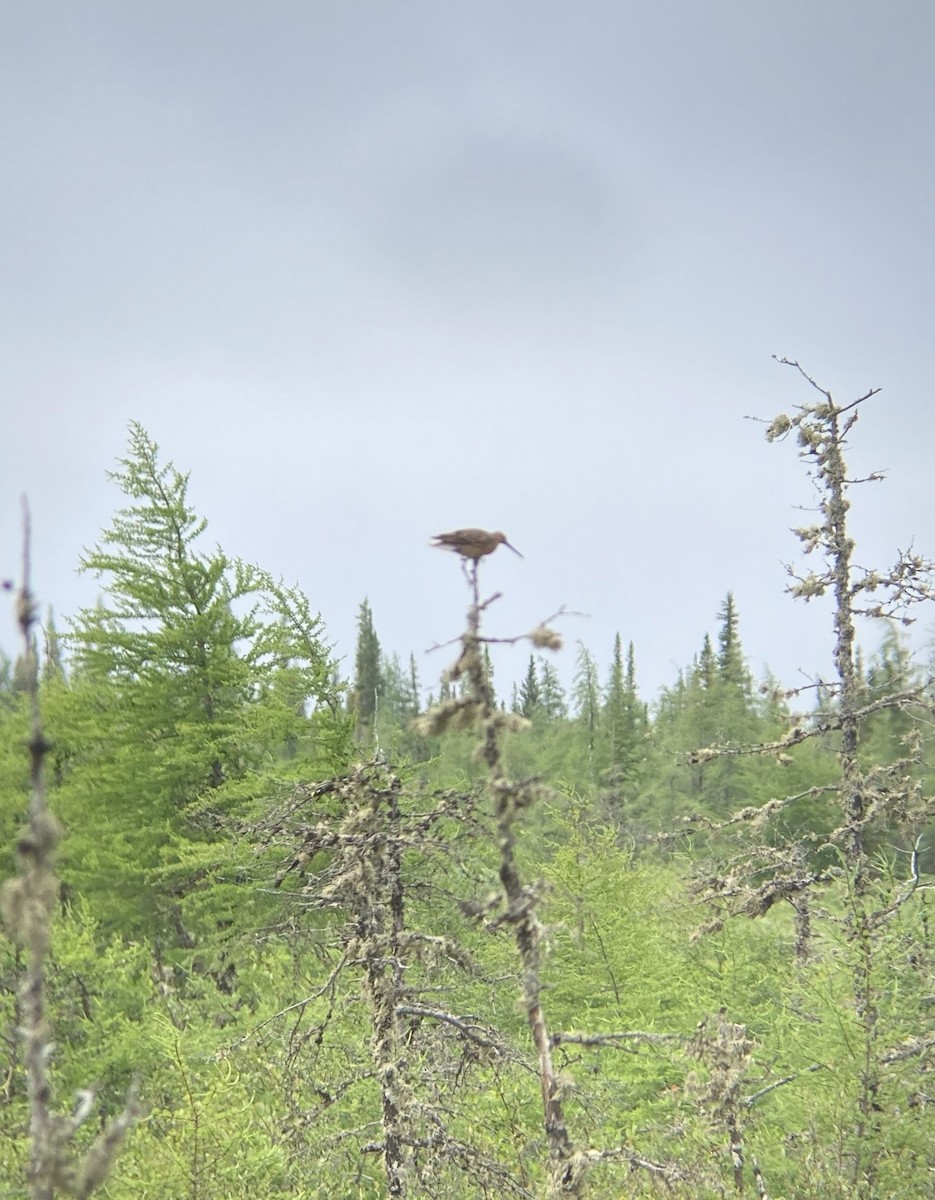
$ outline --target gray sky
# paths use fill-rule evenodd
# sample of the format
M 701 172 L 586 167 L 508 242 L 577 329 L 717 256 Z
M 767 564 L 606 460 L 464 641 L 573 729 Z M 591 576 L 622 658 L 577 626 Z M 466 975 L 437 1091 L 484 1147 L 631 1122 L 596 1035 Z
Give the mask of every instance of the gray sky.
M 127 422 L 138 419 L 180 469 L 192 470 L 191 497 L 223 548 L 299 583 L 322 614 L 338 651 L 352 661 L 357 607 L 367 594 L 384 648 L 417 655 L 427 686 L 443 663 L 421 651 L 458 633 L 467 600 L 457 561 L 427 547 L 431 533 L 468 524 L 504 529 L 527 559 L 501 551 L 485 566 L 485 583 L 506 593 L 490 613 L 490 634 L 516 634 L 562 604 L 590 615 L 566 619 L 560 669 L 569 678 L 578 637 L 606 668 L 615 631 L 635 642 L 640 686 L 648 699 L 693 657 L 728 588 L 735 592 L 749 662 L 794 684 L 829 665 L 828 609 L 787 599 L 782 564 L 797 552 L 789 530 L 813 496 L 792 444 L 768 447 L 749 414 L 768 418 L 810 398 L 807 386 L 770 354 L 795 356 L 841 401 L 881 385 L 852 436 L 853 473 L 888 468 L 889 480 L 854 496 L 859 561 L 881 563 L 910 541 L 935 554 L 931 485 L 935 252 L 933 154 L 935 7 L 924 1 L 787 0 L 781 5 L 743 0 L 392 2 L 35 3 L 7 4 L 0 15 L 0 256 L 0 376 L 4 417 L 0 462 L 0 572 L 17 573 L 20 493 L 28 490 L 34 514 L 35 589 L 64 617 L 96 592 L 73 568 L 120 502 L 104 473 L 125 450 Z M 498 685 L 522 673 L 529 649 L 499 651 Z M 13 650 L 12 621 L 4 619 L 0 643 Z

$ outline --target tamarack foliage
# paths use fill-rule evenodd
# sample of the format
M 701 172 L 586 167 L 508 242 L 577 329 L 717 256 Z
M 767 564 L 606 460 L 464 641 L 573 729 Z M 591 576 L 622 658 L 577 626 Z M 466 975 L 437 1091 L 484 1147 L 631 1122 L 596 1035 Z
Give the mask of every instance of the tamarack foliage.
M 21 815 L 10 745 L 26 725 L 32 777 L 27 827 L 17 838 L 17 874 L 3 887 L 3 911 L 19 949 L 1 948 L 0 1001 L 10 1013 L 13 956 L 21 985 L 15 1003 L 25 1085 L 0 1094 L 0 1161 L 26 1161 L 31 1198 L 88 1194 L 100 1185 L 129 1126 L 143 1114 L 135 1090 L 93 1141 L 90 1088 L 67 1118 L 52 1110 L 52 1016 L 74 1081 L 90 1062 L 117 1095 L 139 1062 L 151 1116 L 127 1143 L 107 1190 L 119 1200 L 145 1189 L 156 1200 L 185 1195 L 436 1198 L 797 1197 L 807 1200 L 866 1200 L 927 1195 L 933 1162 L 929 848 L 925 839 L 935 820 L 924 753 L 933 692 L 895 632 L 932 593 L 931 564 L 910 549 L 885 571 L 855 565 L 845 449 L 867 396 L 842 406 L 792 362 L 818 398 L 769 424 L 770 442 L 793 436 L 820 495 L 816 520 L 796 530 L 806 565 L 788 568 L 793 598 L 831 601 L 835 674 L 790 692 L 768 683 L 757 698 L 741 647 L 733 593 L 720 611 L 721 630 L 653 711 L 638 700 L 634 648 L 618 635 L 606 688 L 586 647 L 579 647 L 571 718 L 546 653 L 561 646 L 556 613 L 520 636 L 489 635 L 496 595 L 481 596 L 481 563 L 464 564 L 468 615 L 438 697 L 422 715 L 417 673 L 383 654 L 365 601 L 355 679 L 346 700 L 308 602 L 257 569 L 188 548 L 204 527 L 185 499 L 186 476 L 159 465 L 155 446 L 137 426 L 119 478 L 136 502 L 84 563 L 108 584 L 104 601 L 74 624 L 75 675 L 47 650 L 42 702 L 56 735 L 51 801 L 71 822 L 59 868 L 75 899 L 62 902 L 54 862 L 62 831 L 49 812 L 27 555 L 18 607 L 26 649 L 0 699 L 5 816 Z M 499 642 L 533 648 L 525 684 L 507 712 L 493 694 L 491 652 Z M 149 884 L 152 920 L 112 896 L 100 927 L 86 915 L 107 890 L 102 861 L 137 895 Z M 95 813 L 105 842 L 116 827 L 151 859 L 109 845 L 110 859 L 83 852 Z M 65 933 L 83 940 L 83 958 L 52 960 L 49 925 L 61 901 Z M 858 646 L 860 622 L 887 622 L 883 649 L 865 671 Z M 105 717 L 89 754 L 88 728 L 73 719 L 90 697 Z M 103 1055 L 119 1009 L 126 1049 Z
M 542 1176 L 548 1196 L 584 1196 L 588 1173 L 598 1162 L 615 1159 L 672 1183 L 681 1176 L 675 1164 L 655 1161 L 627 1145 L 598 1148 L 579 1145 L 571 1131 L 565 1105 L 572 1081 L 554 1065 L 554 1048 L 575 1043 L 581 1036 L 551 1032 L 543 1000 L 542 960 L 548 933 L 539 915 L 543 884 L 526 879 L 517 854 L 524 820 L 547 795 L 539 778 L 511 779 L 504 766 L 502 739 L 527 727 L 523 717 L 496 708 L 485 651 L 492 641 L 521 641 L 484 637 L 481 618 L 498 596 L 480 598 L 478 562 L 465 571 L 472 596 L 457 658 L 444 675 L 456 690 L 416 720 L 421 734 L 435 739 L 451 731 L 472 731 L 487 774 L 475 791 L 451 790 L 426 796 L 407 787 L 381 754 L 346 775 L 311 788 L 298 788 L 274 820 L 263 825 L 265 842 L 291 840 L 293 848 L 274 881 L 280 887 L 290 876 L 301 881 L 302 904 L 311 915 L 336 907 L 345 915 L 325 989 L 336 989 L 339 975 L 359 972 L 370 1025 L 370 1065 L 363 1070 L 378 1082 L 381 1137 L 363 1142 L 362 1151 L 381 1155 L 388 1194 L 395 1197 L 457 1195 L 466 1182 L 482 1193 L 529 1195 L 533 1177 Z M 459 936 L 413 927 L 407 911 L 420 891 L 435 887 L 429 863 L 443 861 L 446 879 L 466 867 L 464 850 L 495 846 L 491 865 L 498 887 L 471 887 L 464 869 L 461 894 L 446 893 L 446 900 L 491 936 L 510 932 L 517 955 L 516 976 L 538 1087 L 545 1158 L 536 1172 L 493 1156 L 458 1119 L 460 1081 L 466 1070 L 486 1072 L 490 1089 L 502 1090 L 528 1057 L 512 1033 L 474 1011 L 453 1011 L 428 1002 L 433 991 L 452 989 L 441 967 L 478 979 L 484 972 Z M 523 637 L 542 650 L 562 644 L 549 618 Z M 302 815 L 316 802 L 330 806 L 315 824 L 304 823 Z M 324 1037 L 330 1015 L 318 1027 Z
M 83 1155 L 74 1155 L 71 1142 L 94 1109 L 94 1088 L 83 1089 L 71 1114 L 66 1116 L 53 1110 L 50 1064 L 55 1048 L 46 1014 L 46 969 L 51 947 L 52 920 L 59 893 L 54 860 L 63 831 L 46 800 L 45 759 L 51 747 L 45 736 L 39 700 L 39 663 L 35 637 L 36 609 L 30 586 L 31 533 L 28 507 L 23 499 L 23 575 L 16 602 L 16 615 L 23 646 L 23 676 L 28 697 L 30 724 L 28 744 L 31 788 L 27 827 L 16 840 L 17 875 L 4 883 L 0 897 L 0 908 L 9 933 L 27 958 L 19 991 L 19 1025 L 28 1090 L 30 1146 L 28 1178 L 30 1200 L 51 1200 L 58 1193 L 85 1199 L 105 1182 L 115 1155 L 129 1128 L 142 1116 L 136 1088 L 132 1087 L 122 1112 L 109 1122 Z

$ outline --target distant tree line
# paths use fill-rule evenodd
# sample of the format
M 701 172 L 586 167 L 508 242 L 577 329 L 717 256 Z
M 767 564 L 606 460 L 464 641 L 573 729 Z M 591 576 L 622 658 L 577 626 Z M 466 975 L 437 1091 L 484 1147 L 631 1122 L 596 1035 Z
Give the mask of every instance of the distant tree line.
M 189 504 L 188 482 L 137 424 L 113 478 L 123 505 L 79 565 L 99 583 L 99 600 L 57 628 L 50 613 L 39 631 L 32 600 L 24 651 L 0 659 L 0 858 L 9 938 L 0 942 L 0 1036 L 7 1060 L 0 1097 L 0 1182 L 37 1200 L 107 1188 L 110 1196 L 478 1197 L 785 1196 L 855 1200 L 929 1195 L 934 1159 L 933 1055 L 931 677 L 900 632 L 932 595 L 932 564 L 911 550 L 876 571 L 856 566 L 848 523 L 851 487 L 843 452 L 867 396 L 841 406 L 793 363 L 815 395 L 767 428 L 771 440 L 793 439 L 820 493 L 814 523 L 797 530 L 804 558 L 789 571 L 792 595 L 831 597 L 834 676 L 796 690 L 749 674 L 733 593 L 728 592 L 693 661 L 651 702 L 639 695 L 636 647 L 617 635 L 605 671 L 580 641 L 569 692 L 548 657 L 561 632 L 541 622 L 519 637 L 527 669 L 508 697 L 497 693 L 483 582 L 493 564 L 470 567 L 470 614 L 448 665 L 427 696 L 416 665 L 384 650 L 368 600 L 360 604 L 352 677 L 342 680 L 320 616 L 298 588 L 205 543 L 206 523 Z M 855 630 L 865 616 L 883 622 L 879 646 L 862 652 Z M 46 806 L 62 827 L 43 836 Z

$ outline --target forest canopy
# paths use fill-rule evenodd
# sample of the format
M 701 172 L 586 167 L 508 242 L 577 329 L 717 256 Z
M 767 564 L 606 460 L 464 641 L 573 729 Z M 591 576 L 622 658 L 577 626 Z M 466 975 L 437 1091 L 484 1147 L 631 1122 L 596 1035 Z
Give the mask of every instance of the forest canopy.
M 793 362 L 809 399 L 768 426 L 769 440 L 793 442 L 821 495 L 815 522 L 797 531 L 803 558 L 789 571 L 792 595 L 831 597 L 834 676 L 793 690 L 750 675 L 731 583 L 696 656 L 656 698 L 639 693 L 639 649 L 622 629 L 602 664 L 584 641 L 575 643 L 573 679 L 562 681 L 548 652 L 563 636 L 556 620 L 516 634 L 527 668 L 509 695 L 499 695 L 486 625 L 491 561 L 464 563 L 468 620 L 428 701 L 415 658 L 385 650 L 369 600 L 361 601 L 351 676 L 343 680 L 314 601 L 270 571 L 210 545 L 182 474 L 138 424 L 112 477 L 121 506 L 77 565 L 97 582 L 98 602 L 64 621 L 39 620 L 24 578 L 18 603 L 25 643 L 0 662 L 0 864 L 8 936 L 0 940 L 0 1020 L 7 1061 L 0 1103 L 0 1194 L 90 1195 L 166 1197 L 779 1196 L 854 1199 L 929 1195 L 934 1167 L 933 1060 L 931 675 L 901 631 L 933 594 L 931 564 L 913 550 L 873 570 L 854 565 L 845 451 L 865 397 L 840 405 Z M 876 645 L 860 647 L 857 622 L 870 616 L 882 627 Z

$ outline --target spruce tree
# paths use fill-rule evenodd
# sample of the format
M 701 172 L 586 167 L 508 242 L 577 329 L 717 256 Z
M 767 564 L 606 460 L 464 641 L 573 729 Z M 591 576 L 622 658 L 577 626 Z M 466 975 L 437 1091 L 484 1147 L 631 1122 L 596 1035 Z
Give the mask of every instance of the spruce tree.
M 486 680 L 491 694 L 495 699 L 494 678 L 494 673 L 492 659 L 489 650 L 489 646 L 484 646 L 483 663 Z
M 714 652 L 710 636 L 706 633 L 703 641 L 702 648 L 693 673 L 694 677 L 702 691 L 709 696 L 713 696 L 719 674 L 717 658 Z
M 646 713 L 636 691 L 634 647 L 630 642 L 625 665 L 621 638 L 618 632 L 615 640 L 601 718 L 604 754 L 608 781 L 616 791 L 622 792 L 627 799 L 632 799 L 637 789 L 643 752 L 643 739 L 646 727 Z
M 740 688 L 744 687 L 748 679 L 738 629 L 738 617 L 733 595 L 729 590 L 718 614 L 721 622 L 718 638 L 718 653 L 717 658 L 718 676 L 722 682 Z
M 739 631 L 739 617 L 732 593 L 728 592 L 718 612 L 719 624 L 716 653 L 710 638 L 706 636 L 699 668 L 700 691 L 694 727 L 695 749 L 717 746 L 738 746 L 755 742 L 769 735 L 754 702 L 752 679 L 747 668 Z M 767 798 L 765 791 L 770 773 L 763 762 L 745 757 L 724 756 L 706 765 L 700 758 L 693 767 L 694 792 L 705 807 L 719 814 L 736 805 L 752 804 Z
M 419 714 L 422 710 L 421 699 L 421 685 L 417 665 L 414 654 L 410 653 L 409 664 L 409 693 L 412 705 L 412 713 L 414 716 Z
M 357 621 L 358 632 L 355 656 L 355 671 L 353 683 L 353 704 L 357 720 L 357 739 L 367 742 L 371 740 L 374 733 L 376 716 L 384 689 L 384 679 L 381 667 L 381 647 L 374 627 L 372 612 L 367 597 L 360 605 Z
M 530 720 L 540 715 L 542 711 L 541 692 L 534 656 L 530 655 L 527 671 L 519 690 L 518 701 L 519 711 L 523 717 Z
M 753 682 L 745 660 L 739 633 L 739 619 L 732 592 L 728 592 L 719 611 L 720 627 L 718 637 L 717 676 L 721 694 L 722 721 L 725 725 L 724 735 L 731 740 L 748 740 L 759 736 L 753 699 Z

